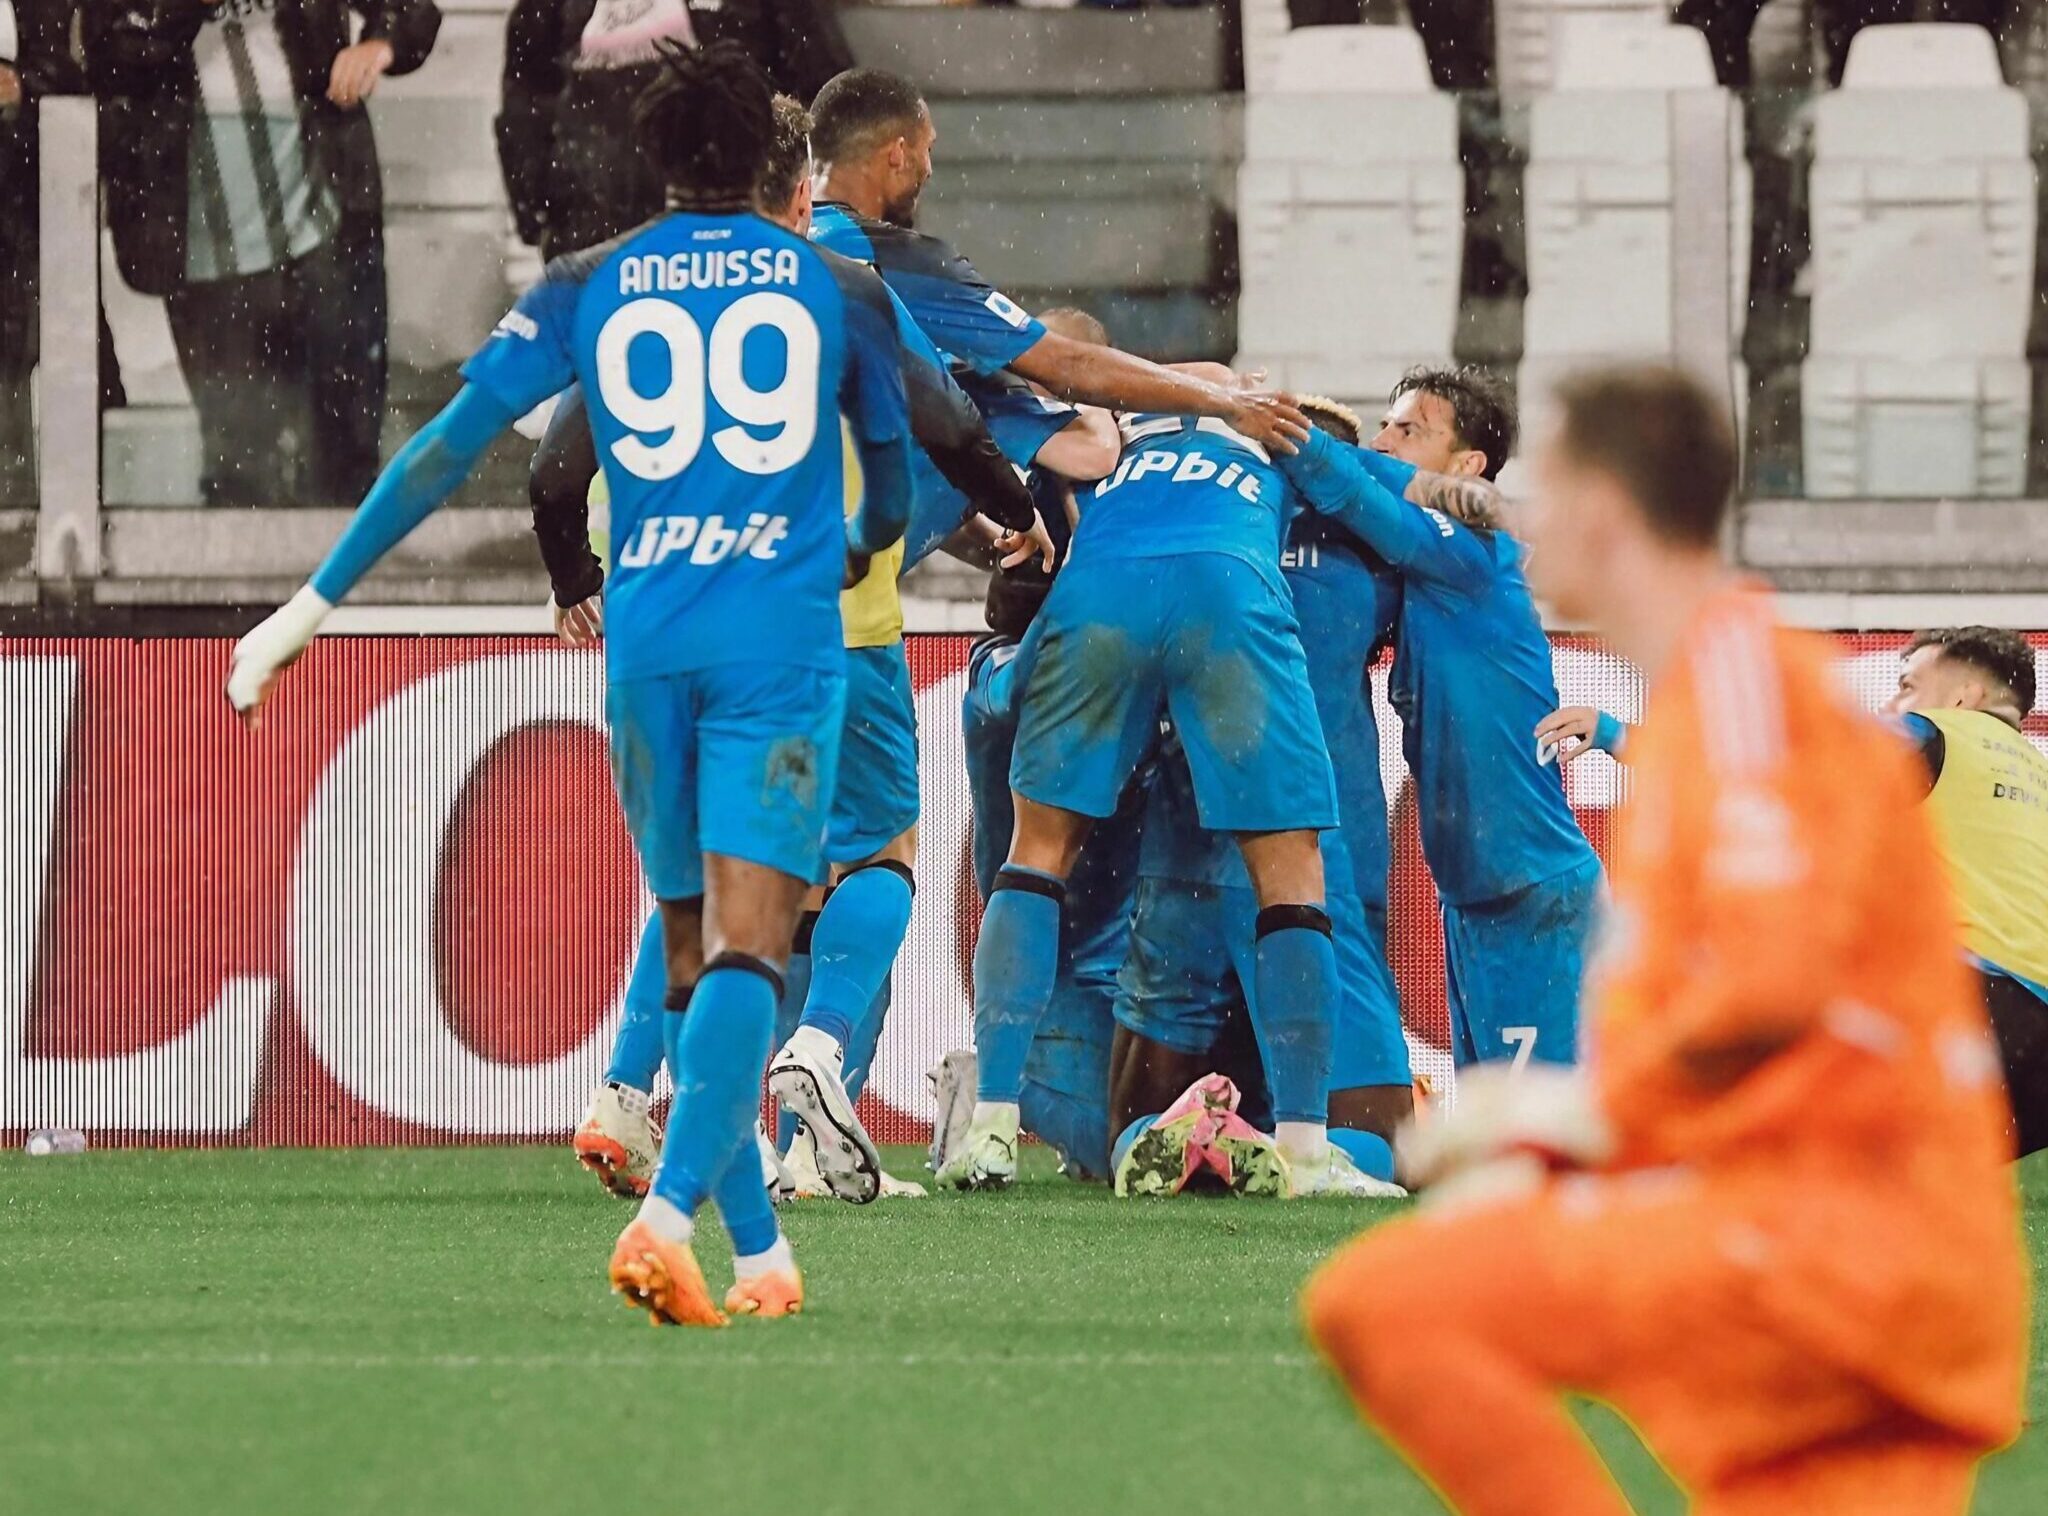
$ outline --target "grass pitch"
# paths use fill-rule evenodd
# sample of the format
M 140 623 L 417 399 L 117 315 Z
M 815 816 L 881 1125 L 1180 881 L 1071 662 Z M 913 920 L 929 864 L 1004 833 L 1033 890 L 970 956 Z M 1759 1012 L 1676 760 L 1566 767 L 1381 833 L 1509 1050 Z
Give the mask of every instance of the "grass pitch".
M 1358 1426 L 1296 1332 L 1293 1293 L 1310 1267 L 1349 1234 L 1392 1213 L 1375 1203 L 1119 1202 L 1032 1165 L 1014 1193 L 850 1208 L 817 1201 L 785 1214 L 809 1280 L 812 1314 L 792 1322 L 738 1322 L 722 1333 L 651 1329 L 606 1293 L 603 1265 L 630 1207 L 607 1196 L 558 1148 L 426 1151 L 94 1153 L 78 1159 L 0 1158 L 0 1514 L 251 1512 L 609 1516 L 643 1508 L 737 1516 L 1022 1515 L 1372 1512 L 1392 1516 L 1440 1509 L 1401 1464 Z M 2048 1434 L 2035 1432 L 1988 1468 L 1976 1509 L 1991 1516 L 2048 1511 Z M 1647 1516 L 1683 1506 L 1624 1430 L 1592 1415 L 1594 1433 Z M 2048 1164 L 2029 1169 L 2027 1227 L 2038 1276 L 2048 1275 Z M 699 1252 L 722 1289 L 725 1248 L 714 1227 Z M 2039 1320 L 2030 1410 L 2048 1412 Z

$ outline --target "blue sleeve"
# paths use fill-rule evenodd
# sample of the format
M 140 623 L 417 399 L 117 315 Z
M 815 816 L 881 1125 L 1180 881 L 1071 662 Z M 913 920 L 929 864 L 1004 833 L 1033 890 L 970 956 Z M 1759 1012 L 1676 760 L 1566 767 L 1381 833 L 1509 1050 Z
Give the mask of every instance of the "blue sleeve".
M 842 412 L 849 419 L 863 468 L 864 496 L 848 527 L 849 543 L 855 552 L 877 552 L 902 536 L 908 522 L 911 499 L 911 431 L 901 348 L 888 293 L 870 269 L 848 264 L 834 266 L 843 298 L 846 351 L 840 398 Z
M 1478 535 L 1439 512 L 1409 503 L 1401 496 L 1418 471 L 1410 464 L 1340 443 L 1321 430 L 1312 430 L 1308 441 L 1297 453 L 1276 459 L 1289 482 L 1314 510 L 1333 520 L 1403 575 L 1472 598 L 1485 592 L 1494 580 L 1494 555 Z
M 380 559 L 408 535 L 458 487 L 490 444 L 521 412 L 475 384 L 468 384 L 424 427 L 412 437 L 384 469 L 345 530 L 310 580 L 314 590 L 330 603 L 338 603 Z
M 1900 717 L 1898 723 L 1903 733 L 1915 748 L 1922 761 L 1930 788 L 1939 779 L 1945 765 L 1945 737 L 1940 727 L 1924 716 L 1917 713 L 1907 713 Z
M 885 262 L 891 286 L 900 294 L 923 330 L 943 350 L 965 361 L 978 372 L 989 373 L 1007 366 L 1045 336 L 1044 326 L 1000 291 L 982 279 L 969 262 L 937 239 L 921 239 L 926 254 L 915 268 Z
M 480 349 L 461 367 L 464 380 L 496 397 L 516 418 L 566 387 L 575 380 L 572 340 L 575 314 L 583 289 L 582 266 L 587 260 L 557 259 L 504 317 Z

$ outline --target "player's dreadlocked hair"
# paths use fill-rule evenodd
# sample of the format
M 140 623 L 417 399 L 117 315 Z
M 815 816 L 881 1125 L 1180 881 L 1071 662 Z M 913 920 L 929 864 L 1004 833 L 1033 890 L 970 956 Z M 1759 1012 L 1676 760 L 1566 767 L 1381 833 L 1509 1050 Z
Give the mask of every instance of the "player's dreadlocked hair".
M 1363 437 L 1362 423 L 1357 413 L 1350 407 L 1336 400 L 1321 396 L 1298 396 L 1295 400 L 1296 407 L 1306 415 L 1315 426 L 1349 445 L 1357 445 Z
M 749 206 L 774 133 L 773 89 L 767 76 L 739 44 L 721 40 L 698 49 L 668 41 L 658 45 L 662 68 L 634 104 L 635 133 L 661 174 L 672 204 L 683 206 Z

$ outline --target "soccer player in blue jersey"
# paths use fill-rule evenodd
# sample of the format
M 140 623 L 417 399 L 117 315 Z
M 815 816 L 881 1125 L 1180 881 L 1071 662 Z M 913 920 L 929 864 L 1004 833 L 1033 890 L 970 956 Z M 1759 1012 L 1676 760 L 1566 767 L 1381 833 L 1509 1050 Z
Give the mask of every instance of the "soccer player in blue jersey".
M 609 1268 L 613 1287 L 660 1322 L 724 1324 L 690 1247 L 697 1208 L 714 1199 L 735 1245 L 735 1275 L 726 1310 L 780 1316 L 802 1308 L 802 1282 L 762 1185 L 752 1134 L 777 997 L 801 899 L 817 868 L 837 756 L 845 672 L 836 598 L 848 558 L 875 554 L 899 536 L 908 512 L 910 442 L 903 384 L 888 297 L 870 271 L 830 256 L 755 213 L 753 198 L 774 124 L 770 84 L 739 48 L 664 51 L 665 72 L 638 105 L 635 119 L 670 188 L 670 214 L 613 242 L 553 263 L 464 368 L 464 389 L 391 463 L 307 588 L 237 645 L 227 693 L 250 716 L 334 602 L 454 490 L 499 431 L 574 378 L 583 384 L 611 495 L 615 562 L 605 593 L 607 701 L 615 781 L 646 877 L 663 910 L 676 1107 L 651 1192 L 619 1240 Z M 864 501 L 849 523 L 843 511 L 841 414 L 847 419 L 865 478 Z
M 816 909 L 801 917 L 789 962 L 778 1042 L 789 1044 L 799 1011 L 814 1000 L 812 1025 L 798 1044 L 795 1101 L 809 1112 L 783 1171 L 775 1154 L 764 1154 L 766 1172 L 778 1184 L 864 1202 L 882 1194 L 923 1193 L 888 1177 L 851 1107 L 880 1028 L 867 971 L 886 975 L 895 894 L 890 881 L 856 877 L 865 866 L 907 873 L 918 805 L 916 735 L 895 585 L 901 544 L 875 557 L 864 576 L 840 596 L 849 674 L 838 774 L 828 819 L 826 854 L 852 885 L 826 924 L 825 974 L 814 981 L 811 970 Z M 659 911 L 643 930 L 608 1071 L 573 1139 L 578 1158 L 618 1194 L 644 1194 L 657 1147 L 647 1107 L 662 1055 Z M 912 471 L 978 502 L 1018 547 L 1031 535 L 1049 552 L 1029 491 L 995 445 L 973 404 L 948 374 L 907 343 L 898 347 L 919 466 Z M 602 583 L 602 569 L 589 545 L 585 490 L 535 496 L 535 525 L 556 586 L 558 620 L 574 639 L 598 601 L 565 599 L 563 584 Z M 809 228 L 811 169 L 808 112 L 785 95 L 775 101 L 774 131 L 755 200 L 764 217 L 800 235 Z M 913 329 L 891 296 L 900 336 Z M 907 922 L 909 899 L 904 890 L 899 915 Z M 815 1131 L 830 1134 L 821 1149 Z
M 1411 371 L 1397 386 L 1372 450 L 1349 449 L 1326 436 L 1299 431 L 1300 451 L 1281 460 L 1284 474 L 1313 506 L 1336 517 L 1391 565 L 1404 581 L 1390 697 L 1403 722 L 1403 752 L 1416 787 L 1422 844 L 1442 902 L 1454 1058 L 1461 1064 L 1502 1059 L 1572 1062 L 1577 1054 L 1577 1004 L 1586 943 L 1600 892 L 1602 868 L 1570 810 L 1558 771 L 1539 763 L 1528 733 L 1557 703 L 1550 647 L 1523 575 L 1523 548 L 1505 533 L 1463 525 L 1460 498 L 1489 487 L 1513 447 L 1513 405 L 1494 380 L 1470 368 Z
M 935 129 L 925 103 L 913 84 L 881 70 L 856 67 L 827 82 L 812 104 L 813 140 L 821 171 L 812 236 L 829 248 L 873 265 L 937 349 L 996 383 L 1004 369 L 1062 400 L 1128 411 L 1216 416 L 1253 441 L 1270 444 L 1278 436 L 1276 399 L 1221 382 L 1210 372 L 1164 367 L 1110 346 L 1052 330 L 984 280 L 947 242 L 914 229 L 918 199 L 931 176 Z M 1016 463 L 1039 462 L 1071 477 L 1089 476 L 1042 445 L 1063 427 L 1033 416 L 1033 396 L 1011 389 L 1006 405 L 985 404 L 993 434 Z
M 1146 823 L 1133 940 L 1120 987 L 1112 1123 L 1119 1132 L 1120 1191 L 1157 1189 L 1128 1170 L 1165 1165 L 1175 1180 L 1185 1171 L 1167 1128 L 1141 1147 L 1135 1142 L 1150 1120 L 1204 1074 L 1224 1071 L 1216 1050 L 1232 1017 L 1249 1014 L 1258 1036 L 1265 1083 L 1278 1119 L 1314 1125 L 1328 1115 L 1330 1140 L 1350 1162 L 1323 1176 L 1325 1191 L 1393 1193 L 1391 1134 L 1412 1109 L 1412 1086 L 1396 991 L 1385 953 L 1388 844 L 1377 727 L 1367 669 L 1392 632 L 1401 599 L 1398 579 L 1335 521 L 1309 512 L 1295 517 L 1281 564 L 1298 619 L 1313 695 L 1337 778 L 1341 825 L 1322 834 L 1326 892 L 1341 989 L 1335 1020 L 1327 1030 L 1307 1024 L 1312 1006 L 1262 1006 L 1257 997 L 1253 946 L 1258 905 L 1228 837 L 1201 828 L 1185 765 L 1172 752 L 1162 759 Z M 1357 416 L 1333 402 L 1302 398 L 1296 402 L 1318 427 L 1351 444 L 1360 436 Z M 1251 1191 L 1266 1183 L 1285 1191 L 1286 1169 L 1238 1164 L 1231 1182 Z
M 1283 480 L 1262 449 L 1219 421 L 1172 415 L 1128 418 L 1119 470 L 1088 494 L 1070 554 L 1035 627 L 1010 778 L 1017 826 L 989 902 L 974 966 L 979 1095 L 967 1138 L 938 1174 L 941 1183 L 966 1188 L 1006 1185 L 1014 1177 L 1022 1071 L 1057 968 L 1060 901 L 1093 821 L 1112 814 L 1127 781 L 1170 714 L 1187 759 L 1202 823 L 1235 836 L 1258 900 L 1254 972 L 1264 1004 L 1313 1007 L 1305 1021 L 1327 1041 L 1339 991 L 1317 834 L 1336 823 L 1335 786 L 1279 561 L 1290 501 Z M 1333 1167 L 1320 1105 L 1276 1127 L 1279 1153 L 1302 1190 Z M 1308 423 L 1289 407 L 1291 434 Z

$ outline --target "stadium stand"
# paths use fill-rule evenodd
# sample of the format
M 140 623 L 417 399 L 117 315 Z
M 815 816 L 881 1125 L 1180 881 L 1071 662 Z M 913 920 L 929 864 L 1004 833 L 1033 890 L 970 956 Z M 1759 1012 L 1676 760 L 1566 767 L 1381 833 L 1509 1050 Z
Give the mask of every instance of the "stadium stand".
M 1377 400 L 1405 365 L 1449 358 L 1457 315 L 1463 179 L 1458 165 L 1456 104 L 1431 86 L 1420 37 L 1406 27 L 1342 26 L 1299 29 L 1283 37 L 1268 87 L 1252 87 L 1247 101 L 1245 159 L 1239 178 L 1240 248 L 1239 363 L 1267 368 L 1276 384 L 1321 393 Z
M 1528 98 L 1558 86 L 1560 71 L 1575 39 L 1585 35 L 1614 29 L 1627 30 L 1663 24 L 1668 7 L 1662 0 L 1496 0 L 1497 76 L 1503 94 Z
M 1812 497 L 2015 496 L 2025 478 L 2030 384 L 2026 345 L 2034 286 L 2036 191 L 2025 98 L 2003 83 L 1992 37 L 1978 26 L 1924 24 L 1867 28 L 1852 43 L 1842 87 L 1818 101 L 1811 187 L 1814 261 L 1811 351 L 1803 376 L 1806 482 Z
M 1286 384 L 1373 404 L 1397 368 L 1414 361 L 1473 360 L 1514 376 L 1537 425 L 1545 379 L 1587 356 L 1699 354 L 1723 345 L 1731 393 L 1751 403 L 1744 539 L 1755 565 L 1789 582 L 1917 582 L 1904 524 L 1844 534 L 1840 512 L 1874 502 L 1946 536 L 1936 558 L 2005 584 L 2042 578 L 1995 549 L 1990 512 L 1936 512 L 1935 500 L 2023 497 L 2044 472 L 2029 443 L 2043 405 L 2030 356 L 2040 195 L 2028 94 L 2048 72 L 2048 6 L 2010 6 L 1998 41 L 1969 25 L 1870 26 L 1855 38 L 1841 88 L 1830 88 L 1819 10 L 1810 0 L 1769 0 L 1740 39 L 1743 68 L 1668 20 L 1662 0 L 1493 0 L 1491 60 L 1453 79 L 1435 64 L 1464 9 L 1395 0 L 1240 0 L 1237 5 L 1054 8 L 847 5 L 844 28 L 858 58 L 916 77 L 931 97 L 941 147 L 922 219 L 1028 307 L 1087 306 L 1128 346 L 1168 359 L 1235 357 Z M 512 234 L 492 142 L 507 0 L 449 0 L 438 44 L 419 73 L 384 80 L 372 100 L 386 189 L 392 383 L 387 450 L 446 396 L 456 365 L 537 267 Z M 104 413 L 99 488 L 109 564 L 144 576 L 122 598 L 219 593 L 189 581 L 202 562 L 231 563 L 240 592 L 288 582 L 283 561 L 328 528 L 288 520 L 252 537 L 201 519 L 197 423 L 158 303 L 127 291 L 106 259 L 100 279 L 127 398 Z M 524 598 L 538 579 L 522 555 L 523 445 L 504 445 L 461 499 L 477 509 L 421 538 L 419 556 L 394 565 L 396 597 Z M 1703 344 L 1700 272 L 1726 240 L 1726 332 Z M 933 564 L 920 592 L 969 597 L 974 579 Z M 1698 130 L 1699 110 L 1720 110 L 1726 134 L 1708 144 Z M 431 575 L 455 562 L 489 570 L 431 588 Z M 1475 278 L 1475 258 L 1498 255 L 1507 267 Z
M 1531 105 L 1531 155 L 1525 189 L 1530 290 L 1524 309 L 1524 356 L 1518 376 L 1526 426 L 1536 429 L 1543 419 L 1534 407 L 1551 382 L 1577 363 L 1613 357 L 1671 359 L 1678 356 L 1679 260 L 1692 250 L 1680 244 L 1678 215 L 1693 152 L 1710 158 L 1712 145 L 1686 139 L 1692 119 L 1676 110 L 1682 91 L 1711 98 L 1703 117 L 1710 133 L 1718 123 L 1732 182 L 1727 259 L 1732 341 L 1739 341 L 1742 314 L 1747 306 L 1749 190 L 1741 117 L 1715 82 L 1704 36 L 1688 27 L 1612 25 L 1580 29 L 1564 39 L 1554 87 Z M 1747 387 L 1738 370 L 1735 393 Z

